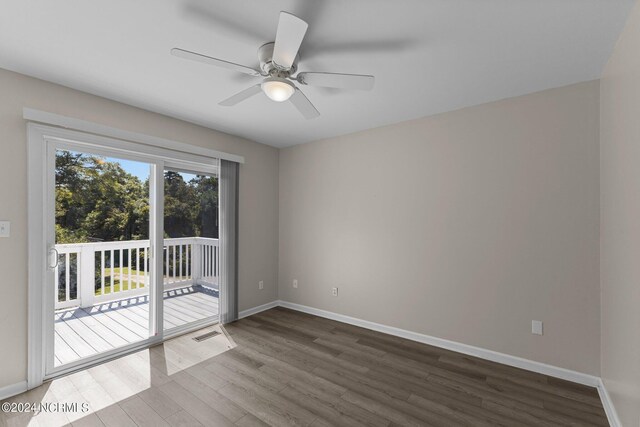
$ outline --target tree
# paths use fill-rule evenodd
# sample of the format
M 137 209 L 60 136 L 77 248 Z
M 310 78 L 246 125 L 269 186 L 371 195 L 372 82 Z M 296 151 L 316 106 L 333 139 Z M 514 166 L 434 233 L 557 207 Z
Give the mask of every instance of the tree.
M 165 237 L 190 237 L 196 235 L 196 228 L 195 219 L 197 215 L 197 209 L 196 196 L 193 187 L 187 184 L 179 173 L 172 171 L 165 171 L 164 176 L 164 221 Z
M 119 163 L 97 156 L 61 150 L 56 154 L 56 242 L 61 243 L 76 243 L 92 241 L 110 241 L 148 239 L 149 233 L 149 181 L 143 182 L 137 177 L 125 171 Z M 214 238 L 218 237 L 217 213 L 218 209 L 218 181 L 216 177 L 198 176 L 186 182 L 182 173 L 167 170 L 164 174 L 164 224 L 166 237 L 185 237 L 200 236 Z
M 62 243 L 71 243 L 79 241 L 86 241 L 88 237 L 86 230 L 80 225 L 84 218 L 91 209 L 90 202 L 86 196 L 88 186 L 96 177 L 97 171 L 89 165 L 95 164 L 98 159 L 92 156 L 66 151 L 58 151 L 56 157 L 56 201 L 55 207 L 56 229 L 56 241 Z
M 103 241 L 148 239 L 148 182 L 143 183 L 136 177 L 123 170 L 119 163 L 103 161 L 99 166 L 100 173 L 90 185 L 86 195 L 93 203 L 92 209 L 87 215 L 85 220 L 81 225 L 93 239 Z
M 218 238 L 218 181 L 217 177 L 203 176 L 198 175 L 189 182 L 194 186 L 196 197 L 200 202 L 200 208 L 197 213 L 196 222 L 200 227 L 199 234 L 200 237 Z
M 59 150 L 56 157 L 56 242 L 61 243 L 72 243 L 92 241 L 105 241 L 143 239 L 148 238 L 148 182 L 143 183 L 136 177 L 128 173 L 116 162 L 112 162 L 96 156 Z

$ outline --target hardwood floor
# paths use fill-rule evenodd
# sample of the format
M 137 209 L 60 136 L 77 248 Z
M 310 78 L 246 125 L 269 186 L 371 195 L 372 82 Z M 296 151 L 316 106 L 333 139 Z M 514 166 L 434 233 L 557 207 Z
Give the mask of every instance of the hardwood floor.
M 168 341 L 162 345 L 53 381 L 9 400 L 13 402 L 88 402 L 90 412 L 23 414 L 0 415 L 0 421 L 10 425 L 42 424 L 46 425 L 169 426 L 259 426 L 264 425 L 357 426 L 426 425 L 581 426 L 608 425 L 604 411 L 595 389 L 321 318 L 281 308 L 276 308 L 222 327 L 218 326 Z M 191 337 L 213 329 L 223 334 L 201 342 L 194 342 Z

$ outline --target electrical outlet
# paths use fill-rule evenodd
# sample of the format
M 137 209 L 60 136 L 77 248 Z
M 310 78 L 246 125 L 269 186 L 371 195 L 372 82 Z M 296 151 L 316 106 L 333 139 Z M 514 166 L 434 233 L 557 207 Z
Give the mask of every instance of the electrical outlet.
M 298 281 L 297 279 L 293 279 L 293 288 L 296 288 L 297 290 L 298 286 Z
M 337 297 L 338 295 L 338 289 L 337 287 L 333 287 L 331 292 L 332 294 L 332 296 Z
M 263 290 L 264 288 L 264 281 L 259 281 L 258 286 L 259 290 Z
M 543 322 L 541 321 L 536 320 L 532 320 L 532 334 L 539 335 L 543 335 Z
M 0 221 L 0 237 L 10 237 L 10 222 L 8 221 Z

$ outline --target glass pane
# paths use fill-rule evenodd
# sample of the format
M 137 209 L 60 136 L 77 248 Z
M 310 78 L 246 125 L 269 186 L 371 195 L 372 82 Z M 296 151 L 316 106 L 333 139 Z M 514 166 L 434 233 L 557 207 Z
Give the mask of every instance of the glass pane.
M 55 247 L 59 254 L 55 276 L 56 298 L 55 302 L 54 367 L 149 338 L 149 239 L 149 184 L 150 164 L 64 150 L 57 150 L 56 155 L 55 178 Z
M 164 330 L 186 325 L 218 315 L 218 181 L 218 177 L 165 170 L 164 175 L 164 300 Z

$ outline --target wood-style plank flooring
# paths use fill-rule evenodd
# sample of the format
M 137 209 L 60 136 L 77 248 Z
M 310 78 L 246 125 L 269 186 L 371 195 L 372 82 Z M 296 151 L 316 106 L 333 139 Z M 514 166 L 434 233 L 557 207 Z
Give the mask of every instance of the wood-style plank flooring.
M 108 426 L 282 426 L 287 425 L 322 426 L 386 426 L 397 425 L 420 426 L 494 425 L 513 426 L 584 426 L 607 425 L 605 414 L 595 389 L 321 318 L 281 308 L 276 308 L 222 327 L 217 326 L 168 341 L 162 345 L 53 381 L 9 400 L 13 402 L 88 402 L 89 412 L 25 414 L 4 414 L 6 425 L 61 424 Z M 198 343 L 191 337 L 210 330 L 218 330 L 223 334 Z
M 142 340 L 149 337 L 149 310 L 148 295 L 95 305 L 89 308 L 77 308 L 55 312 L 54 357 L 54 365 L 57 366 Z M 167 330 L 209 317 L 218 315 L 218 290 L 198 285 L 166 291 L 164 295 L 164 328 Z

